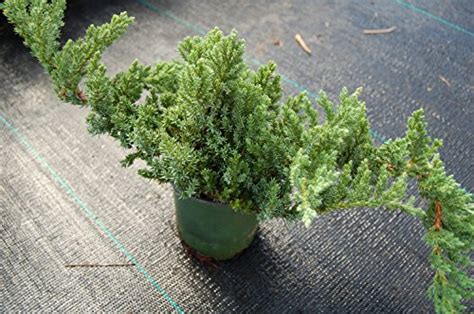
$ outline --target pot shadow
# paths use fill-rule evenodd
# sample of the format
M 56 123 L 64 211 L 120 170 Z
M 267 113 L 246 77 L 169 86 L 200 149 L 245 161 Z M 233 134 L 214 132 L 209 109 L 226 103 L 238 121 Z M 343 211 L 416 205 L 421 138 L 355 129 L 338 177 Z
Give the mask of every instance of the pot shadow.
M 270 235 L 270 231 L 259 227 L 256 237 L 250 246 L 237 256 L 228 261 L 218 262 L 214 266 L 192 257 L 192 263 L 186 264 L 190 267 L 189 274 L 199 274 L 199 278 L 211 279 L 208 285 L 209 291 L 217 291 L 214 287 L 218 287 L 218 296 L 215 300 L 206 296 L 207 300 L 216 311 L 225 310 L 248 312 L 279 312 L 283 310 L 294 312 L 307 311 L 307 298 L 316 298 L 310 290 L 311 283 L 306 280 L 304 273 L 304 264 L 297 252 L 290 247 L 284 250 L 284 255 L 278 254 L 282 251 L 274 248 L 283 239 Z M 319 309 L 326 312 L 335 310 L 322 303 Z
M 194 280 L 203 283 L 207 291 L 197 291 L 200 304 L 190 306 L 189 310 L 199 310 L 201 305 L 209 306 L 217 311 L 256 312 L 270 313 L 293 312 L 343 313 L 348 312 L 382 312 L 386 313 L 412 311 L 432 312 L 432 304 L 426 297 L 426 279 L 430 277 L 430 272 L 414 274 L 428 268 L 424 259 L 420 262 L 418 256 L 404 254 L 418 250 L 403 245 L 405 251 L 385 251 L 387 247 L 379 252 L 370 247 L 381 234 L 362 232 L 354 242 L 335 231 L 335 219 L 320 219 L 318 228 L 306 229 L 299 225 L 294 225 L 290 228 L 285 228 L 284 223 L 271 221 L 260 226 L 254 241 L 247 250 L 231 260 L 217 263 L 217 269 L 207 266 L 193 258 L 191 263 L 186 263 L 188 276 L 195 276 Z M 346 224 L 351 219 L 347 217 L 340 221 Z M 396 243 L 399 239 L 392 239 L 394 246 L 402 247 Z M 386 230 L 390 234 L 394 230 Z

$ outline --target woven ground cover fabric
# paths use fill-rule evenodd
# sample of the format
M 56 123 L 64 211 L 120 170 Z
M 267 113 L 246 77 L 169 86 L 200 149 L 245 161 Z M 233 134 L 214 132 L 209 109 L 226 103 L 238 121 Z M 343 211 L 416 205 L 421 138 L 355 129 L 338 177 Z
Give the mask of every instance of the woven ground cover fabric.
M 85 121 L 87 110 L 59 102 L 44 71 L 2 19 L 0 38 L 0 261 L 0 311 L 113 311 L 276 312 L 433 312 L 433 307 L 426 294 L 432 275 L 428 261 L 429 250 L 422 241 L 423 228 L 416 220 L 398 212 L 389 213 L 379 209 L 361 209 L 316 219 L 310 228 L 275 220 L 263 223 L 253 244 L 238 258 L 212 266 L 202 264 L 188 255 L 181 245 L 176 233 L 171 186 L 155 183 L 138 176 L 135 167 L 124 169 L 118 163 L 126 153 L 107 136 L 93 137 L 87 133 Z M 123 70 L 136 58 L 147 64 L 177 57 L 176 45 L 184 36 L 202 34 L 217 25 L 227 33 L 234 27 L 247 42 L 248 62 L 253 66 L 274 59 L 284 77 L 284 89 L 288 95 L 307 89 L 311 96 L 323 88 L 334 100 L 343 86 L 353 89 L 362 85 L 375 140 L 380 143 L 387 138 L 404 135 L 407 117 L 420 106 L 425 109 L 431 135 L 445 139 L 442 154 L 448 170 L 469 192 L 474 190 L 473 162 L 474 78 L 474 7 L 470 1 L 234 1 L 161 1 L 155 0 L 103 1 L 69 0 L 64 38 L 81 36 L 88 25 L 107 22 L 112 14 L 127 10 L 137 21 L 120 41 L 106 52 L 104 59 L 111 73 Z M 386 28 L 396 26 L 393 33 L 369 36 L 362 33 L 364 29 Z M 299 32 L 313 51 L 310 57 L 292 39 Z M 135 264 L 112 267 L 64 267 L 69 264 Z

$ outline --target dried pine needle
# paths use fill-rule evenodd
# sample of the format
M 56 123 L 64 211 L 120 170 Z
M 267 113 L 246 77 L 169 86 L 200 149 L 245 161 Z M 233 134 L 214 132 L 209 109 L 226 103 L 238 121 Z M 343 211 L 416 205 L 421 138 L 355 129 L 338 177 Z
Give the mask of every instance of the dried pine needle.
M 310 49 L 305 42 L 300 34 L 297 33 L 294 38 L 295 38 L 296 41 L 305 52 L 309 55 L 311 55 L 311 51 Z

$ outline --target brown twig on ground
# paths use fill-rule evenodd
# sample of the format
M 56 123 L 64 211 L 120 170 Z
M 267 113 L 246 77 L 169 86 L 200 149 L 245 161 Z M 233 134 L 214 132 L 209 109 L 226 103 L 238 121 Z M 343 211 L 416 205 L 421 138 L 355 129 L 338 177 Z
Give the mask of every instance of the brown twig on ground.
M 305 52 L 309 55 L 311 55 L 311 51 L 310 49 L 305 42 L 300 34 L 297 33 L 294 38 L 295 38 L 295 40 Z
M 395 26 L 391 26 L 393 27 L 382 29 L 367 29 L 363 30 L 363 33 L 367 35 L 372 35 L 385 34 L 393 32 L 396 28 Z
M 276 39 L 272 41 L 272 43 L 274 46 L 278 46 L 279 47 L 283 46 L 283 44 L 281 40 L 277 39 Z
M 134 263 L 114 264 L 104 264 L 88 263 L 85 263 L 81 264 L 69 264 L 63 265 L 67 268 L 84 267 L 124 267 L 135 266 L 135 264 Z
M 451 84 L 448 79 L 441 75 L 439 75 L 439 79 L 449 87 L 451 87 Z

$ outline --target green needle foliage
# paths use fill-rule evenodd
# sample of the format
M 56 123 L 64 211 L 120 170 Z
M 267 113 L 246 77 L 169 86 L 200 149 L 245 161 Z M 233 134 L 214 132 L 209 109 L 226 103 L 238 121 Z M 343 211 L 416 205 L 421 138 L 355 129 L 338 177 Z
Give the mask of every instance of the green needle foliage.
M 137 159 L 145 161 L 146 167 L 138 172 L 144 177 L 171 183 L 182 192 L 182 197 L 193 196 L 230 204 L 237 211 L 257 213 L 261 219 L 280 217 L 293 220 L 300 219 L 308 226 L 315 217 L 336 211 L 362 207 L 381 207 L 391 210 L 400 210 L 420 219 L 426 230 L 425 242 L 432 248 L 431 263 L 435 273 L 429 292 L 438 313 L 451 313 L 464 311 L 463 302 L 473 297 L 473 280 L 468 276 L 473 264 L 470 258 L 474 240 L 473 199 L 445 170 L 438 152 L 441 142 L 428 137 L 423 111 L 419 109 L 409 118 L 406 136 L 375 146 L 370 135 L 365 104 L 358 99 L 360 89 L 351 94 L 345 88 L 341 93 L 336 107 L 322 91 L 316 103 L 324 113 L 324 120 L 305 93 L 282 100 L 281 79 L 273 62 L 251 71 L 244 61 L 244 43 L 234 31 L 227 37 L 217 28 L 202 37 L 185 38 L 178 47 L 181 59 L 149 66 L 136 61 L 125 71 L 110 77 L 100 59 L 103 51 L 122 35 L 133 19 L 122 13 L 113 17 L 110 23 L 100 26 L 90 26 L 84 37 L 75 41 L 69 40 L 62 48 L 58 42 L 65 8 L 65 0 L 7 0 L 4 4 L 4 13 L 50 76 L 58 96 L 65 101 L 89 107 L 90 113 L 87 120 L 90 132 L 94 134 L 106 133 L 117 139 L 129 152 L 122 165 L 129 166 Z M 414 197 L 408 197 L 407 187 L 415 184 L 426 208 L 418 208 Z

